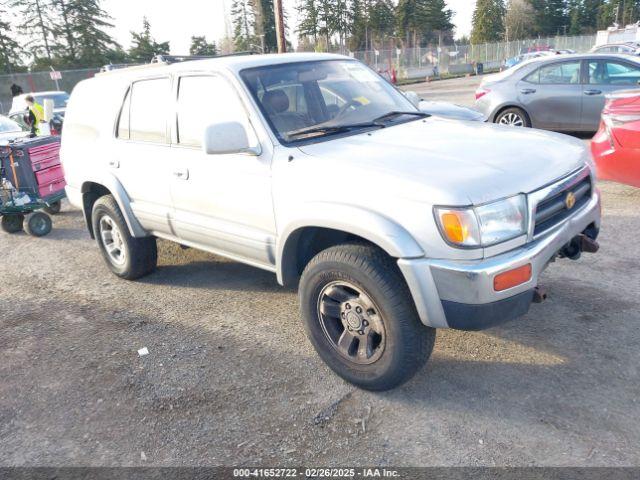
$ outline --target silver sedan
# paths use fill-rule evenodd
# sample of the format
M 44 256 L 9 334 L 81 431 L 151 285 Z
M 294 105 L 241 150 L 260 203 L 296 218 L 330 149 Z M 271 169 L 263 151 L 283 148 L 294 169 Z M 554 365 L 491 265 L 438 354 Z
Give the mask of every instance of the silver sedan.
M 571 132 L 591 132 L 597 130 L 607 94 L 640 86 L 640 59 L 626 55 L 606 54 L 585 54 L 581 55 L 562 55 L 530 60 L 498 74 L 486 77 L 476 92 L 476 109 L 484 114 L 488 121 L 505 125 Z

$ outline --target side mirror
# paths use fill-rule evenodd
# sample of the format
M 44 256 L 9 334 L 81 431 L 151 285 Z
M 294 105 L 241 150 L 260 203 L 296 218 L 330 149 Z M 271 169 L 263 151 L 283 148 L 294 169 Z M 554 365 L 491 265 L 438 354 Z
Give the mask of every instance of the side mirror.
M 202 143 L 204 152 L 209 155 L 220 154 L 246 153 L 255 156 L 260 155 L 261 151 L 260 147 L 250 145 L 246 128 L 240 122 L 225 122 L 212 124 L 206 127 L 204 134 L 204 139 Z
M 407 92 L 403 92 L 406 98 L 417 108 L 419 107 L 421 100 L 420 96 L 414 91 L 405 91 Z

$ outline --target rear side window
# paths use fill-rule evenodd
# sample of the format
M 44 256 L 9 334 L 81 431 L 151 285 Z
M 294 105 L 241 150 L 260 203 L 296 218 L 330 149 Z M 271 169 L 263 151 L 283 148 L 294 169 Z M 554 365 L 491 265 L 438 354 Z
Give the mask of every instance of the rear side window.
M 129 140 L 158 143 L 167 143 L 167 106 L 170 95 L 170 82 L 168 78 L 139 81 L 133 84 L 123 107 L 124 113 L 127 102 L 129 102 Z M 127 121 L 122 118 L 126 115 L 121 115 L 120 122 L 124 129 Z
M 581 61 L 573 61 L 543 66 L 528 76 L 525 80 L 532 83 L 543 84 L 555 84 L 559 85 L 564 84 L 580 84 Z
M 223 78 L 216 76 L 187 76 L 180 78 L 178 94 L 178 112 L 177 116 L 178 136 L 178 144 L 200 148 L 206 127 L 210 124 L 233 121 L 241 123 L 246 127 L 250 136 L 252 131 L 249 125 L 247 115 L 235 89 Z

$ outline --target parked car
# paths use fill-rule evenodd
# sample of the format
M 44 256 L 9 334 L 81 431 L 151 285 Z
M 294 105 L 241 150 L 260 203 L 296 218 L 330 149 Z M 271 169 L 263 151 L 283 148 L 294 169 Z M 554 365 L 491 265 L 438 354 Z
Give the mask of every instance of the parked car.
M 558 55 L 553 51 L 542 51 L 538 52 L 535 52 L 523 54 L 506 60 L 504 64 L 505 69 L 511 68 L 528 60 L 537 58 L 553 56 Z
M 592 152 L 596 162 L 599 178 L 607 180 L 611 180 L 635 186 L 640 188 L 640 90 L 618 92 L 609 96 L 603 112 L 601 126 L 591 143 Z
M 422 99 L 415 91 L 401 91 L 412 103 L 416 107 L 421 111 L 428 114 L 458 120 L 486 122 L 484 115 L 477 111 L 467 107 L 449 102 L 426 100 Z
M 156 237 L 222 255 L 274 273 L 282 285 L 298 286 L 302 321 L 301 327 L 323 360 L 339 375 L 364 389 L 381 390 L 393 388 L 413 376 L 431 355 L 437 327 L 477 331 L 526 314 L 532 302 L 545 298 L 537 288 L 539 275 L 557 256 L 577 259 L 582 251 L 595 251 L 600 222 L 600 202 L 590 153 L 580 140 L 553 133 L 527 131 L 431 116 L 417 110 L 407 98 L 362 63 L 343 56 L 320 53 L 221 57 L 217 59 L 148 66 L 105 73 L 79 83 L 71 95 L 62 142 L 62 157 L 70 203 L 80 208 L 110 271 L 129 281 L 152 273 L 157 263 Z M 341 97 L 346 82 L 351 96 Z
M 23 130 L 17 123 L 10 119 L 4 116 L 0 115 L 0 143 L 5 143 L 12 140 L 26 136 L 26 134 Z
M 640 42 L 627 42 L 623 43 L 618 43 L 608 44 L 596 46 L 590 51 L 593 53 L 614 53 L 634 55 L 640 55 Z
M 9 117 L 21 126 L 22 129 L 29 130 L 29 126 L 25 123 L 25 117 L 28 107 L 25 100 L 26 96 L 32 95 L 38 104 L 43 105 L 45 100 L 50 99 L 54 102 L 53 118 L 51 123 L 52 127 L 52 134 L 60 134 L 62 130 L 67 104 L 69 100 L 69 93 L 62 91 L 46 91 L 28 94 L 24 94 L 14 97 L 11 109 L 9 113 Z
M 612 54 L 584 54 L 582 55 L 558 56 L 530 60 L 512 69 L 485 78 L 476 92 L 475 108 L 486 116 L 488 121 L 511 126 L 536 128 L 560 131 L 594 132 L 598 129 L 601 114 L 607 94 L 637 86 L 640 79 L 640 59 L 631 56 Z

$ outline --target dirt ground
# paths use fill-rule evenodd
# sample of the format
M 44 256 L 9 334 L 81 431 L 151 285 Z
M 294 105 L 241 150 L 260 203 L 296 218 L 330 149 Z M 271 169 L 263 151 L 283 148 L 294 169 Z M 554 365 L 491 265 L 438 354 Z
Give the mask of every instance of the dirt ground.
M 640 466 L 640 190 L 603 182 L 604 216 L 600 253 L 572 262 L 564 260 L 552 264 L 543 279 L 551 298 L 518 321 L 481 333 L 439 331 L 434 355 L 424 370 L 404 387 L 379 395 L 358 390 L 336 377 L 315 354 L 301 329 L 296 292 L 280 288 L 272 274 L 161 241 L 159 271 L 137 283 L 121 281 L 109 273 L 79 214 L 66 205 L 46 239 L 0 233 L 0 466 L 26 465 L 83 466 L 299 465 L 462 466 Z M 140 357 L 136 351 L 147 346 L 150 355 Z

